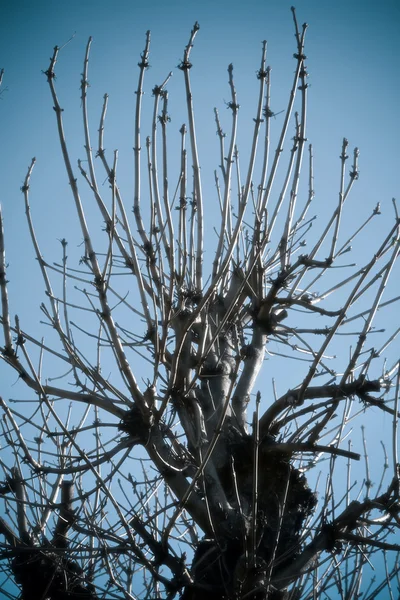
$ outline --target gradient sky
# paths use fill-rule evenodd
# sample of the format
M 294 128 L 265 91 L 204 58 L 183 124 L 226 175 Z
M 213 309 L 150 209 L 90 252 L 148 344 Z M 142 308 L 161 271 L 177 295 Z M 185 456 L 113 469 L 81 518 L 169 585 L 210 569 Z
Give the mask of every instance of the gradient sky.
M 89 97 L 93 136 L 97 130 L 103 94 L 110 93 L 106 135 L 106 149 L 120 149 L 119 182 L 126 198 L 132 198 L 134 93 L 137 83 L 137 64 L 147 29 L 152 31 L 151 68 L 146 75 L 146 99 L 150 104 L 144 111 L 143 136 L 150 134 L 151 87 L 161 82 L 170 70 L 175 71 L 169 87 L 172 140 L 185 119 L 182 73 L 176 68 L 195 20 L 201 26 L 192 55 L 194 100 L 207 211 L 214 211 L 213 169 L 218 166 L 218 147 L 213 116 L 214 105 L 218 107 L 226 129 L 230 121 L 223 102 L 229 97 L 226 68 L 232 61 L 240 106 L 239 123 L 239 151 L 246 156 L 256 104 L 257 77 L 262 39 L 269 41 L 267 61 L 272 67 L 272 108 L 276 113 L 285 108 L 295 64 L 292 54 L 296 51 L 290 7 L 294 0 L 219 0 L 150 0 L 146 2 L 122 0 L 52 0 L 2 0 L 0 7 L 0 65 L 5 71 L 0 102 L 0 199 L 4 215 L 9 268 L 11 311 L 20 315 L 24 328 L 40 319 L 39 303 L 44 299 L 40 277 L 27 234 L 21 187 L 31 158 L 36 155 L 37 162 L 31 183 L 31 205 L 44 258 L 60 257 L 59 238 L 73 239 L 69 254 L 79 258 L 81 251 L 73 237 L 76 220 L 58 145 L 51 99 L 44 74 L 55 45 L 61 46 L 73 38 L 60 52 L 57 74 L 58 93 L 64 112 L 67 139 L 74 160 L 83 156 L 79 86 L 85 47 L 89 35 L 93 36 Z M 341 143 L 344 136 L 360 149 L 360 174 L 348 214 L 352 225 L 362 211 L 367 216 L 378 201 L 382 203 L 383 214 L 373 231 L 377 241 L 393 217 L 391 198 L 399 195 L 400 180 L 399 157 L 400 123 L 399 113 L 400 73 L 398 62 L 400 3 L 396 0 L 299 0 L 296 6 L 299 23 L 308 22 L 306 51 L 310 76 L 308 139 L 314 144 L 316 201 L 331 208 L 337 201 Z M 0 364 L 1 395 L 8 397 L 15 376 Z M 379 418 L 376 435 L 382 438 L 392 421 Z M 277 115 L 276 129 L 283 123 Z

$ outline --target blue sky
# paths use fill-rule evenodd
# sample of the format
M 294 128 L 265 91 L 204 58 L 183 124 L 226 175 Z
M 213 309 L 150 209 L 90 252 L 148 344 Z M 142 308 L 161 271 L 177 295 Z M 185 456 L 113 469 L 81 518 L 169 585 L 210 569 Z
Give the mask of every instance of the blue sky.
M 32 2 L 3 0 L 0 7 L 0 67 L 5 69 L 0 105 L 0 196 L 5 222 L 11 310 L 22 318 L 24 327 L 33 322 L 32 330 L 39 335 L 40 303 L 45 298 L 28 237 L 20 188 L 32 156 L 38 160 L 31 182 L 31 205 L 44 258 L 61 257 L 58 239 L 71 239 L 70 256 L 80 259 L 79 236 L 73 234 L 77 224 L 58 146 L 54 114 L 45 75 L 53 47 L 74 38 L 61 50 L 57 72 L 57 85 L 65 122 L 67 139 L 74 160 L 84 156 L 79 85 L 85 47 L 89 35 L 93 36 L 89 81 L 89 88 L 93 138 L 97 129 L 104 92 L 110 95 L 106 134 L 106 149 L 119 148 L 119 181 L 126 198 L 132 198 L 134 93 L 137 83 L 137 64 L 148 28 L 152 33 L 150 68 L 146 75 L 146 104 L 142 135 L 150 134 L 151 88 L 163 80 L 171 69 L 175 72 L 170 84 L 171 146 L 179 147 L 178 130 L 186 118 L 182 76 L 177 67 L 194 21 L 199 21 L 201 27 L 192 56 L 192 76 L 201 165 L 206 193 L 206 213 L 213 214 L 215 198 L 212 174 L 218 163 L 218 147 L 212 108 L 217 105 L 226 130 L 230 120 L 224 102 L 229 97 L 226 68 L 232 61 L 240 106 L 239 125 L 239 150 L 245 158 L 256 104 L 257 72 L 263 38 L 268 42 L 267 62 L 272 68 L 272 108 L 277 113 L 285 108 L 294 66 L 295 41 L 289 0 L 210 1 L 129 1 L 81 0 Z M 398 64 L 400 9 L 399 1 L 339 0 L 299 0 L 296 5 L 298 20 L 309 24 L 306 46 L 310 76 L 308 138 L 314 144 L 316 202 L 330 210 L 337 200 L 341 143 L 344 136 L 360 148 L 360 174 L 347 215 L 351 226 L 362 212 L 367 216 L 378 201 L 382 203 L 383 214 L 374 229 L 373 243 L 382 236 L 393 216 L 391 198 L 399 195 L 400 182 L 399 157 L 400 121 L 398 107 L 400 92 L 400 72 Z M 1 395 L 14 394 L 10 386 L 16 379 L 0 363 Z M 391 424 L 380 417 L 375 429 L 380 439 Z M 276 116 L 276 131 L 282 121 Z

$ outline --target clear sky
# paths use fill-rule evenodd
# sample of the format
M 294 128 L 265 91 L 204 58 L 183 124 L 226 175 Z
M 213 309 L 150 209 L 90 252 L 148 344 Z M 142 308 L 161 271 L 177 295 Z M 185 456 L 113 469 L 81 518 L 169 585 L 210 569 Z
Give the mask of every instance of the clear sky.
M 89 94 L 93 137 L 97 130 L 103 94 L 110 94 L 105 148 L 119 148 L 119 182 L 129 203 L 132 199 L 133 131 L 137 64 L 148 28 L 152 33 L 150 68 L 146 75 L 146 99 L 150 104 L 144 112 L 143 136 L 150 135 L 151 87 L 160 83 L 171 69 L 175 72 L 170 84 L 170 137 L 179 143 L 177 132 L 186 118 L 182 74 L 177 68 L 194 21 L 199 21 L 201 27 L 192 56 L 192 76 L 201 165 L 206 193 L 206 211 L 214 212 L 215 193 L 211 174 L 218 164 L 218 147 L 212 108 L 217 105 L 227 130 L 229 121 L 224 102 L 229 97 L 226 68 L 232 61 L 240 106 L 239 139 L 241 156 L 246 156 L 256 104 L 257 77 L 262 39 L 268 42 L 267 62 L 272 68 L 272 108 L 277 113 L 285 108 L 295 63 L 292 55 L 296 51 L 290 7 L 294 0 L 147 0 L 61 0 L 2 0 L 0 4 L 0 67 L 5 69 L 0 104 L 0 199 L 4 215 L 9 269 L 11 310 L 23 319 L 23 328 L 40 319 L 39 303 L 44 300 L 43 287 L 27 234 L 21 187 L 31 158 L 36 155 L 37 162 L 31 183 L 31 205 L 44 258 L 53 259 L 61 257 L 59 238 L 72 240 L 70 255 L 80 258 L 79 238 L 72 233 L 77 224 L 58 145 L 55 118 L 45 75 L 53 47 L 74 38 L 61 50 L 57 72 L 57 86 L 64 113 L 67 139 L 74 160 L 84 155 L 80 110 L 80 77 L 87 38 L 93 36 Z M 399 98 L 400 94 L 400 72 L 398 60 L 400 9 L 399 0 L 298 0 L 296 6 L 299 22 L 308 22 L 306 49 L 310 78 L 308 138 L 314 144 L 316 201 L 331 208 L 337 201 L 340 151 L 343 136 L 360 148 L 360 174 L 348 214 L 351 225 L 363 210 L 367 216 L 378 201 L 382 203 L 383 215 L 374 230 L 374 244 L 393 217 L 391 197 L 400 198 L 399 140 L 400 136 Z M 15 377 L 0 364 L 1 395 L 8 396 Z M 391 423 L 380 420 L 376 427 L 380 438 Z M 283 115 L 275 117 L 278 130 Z

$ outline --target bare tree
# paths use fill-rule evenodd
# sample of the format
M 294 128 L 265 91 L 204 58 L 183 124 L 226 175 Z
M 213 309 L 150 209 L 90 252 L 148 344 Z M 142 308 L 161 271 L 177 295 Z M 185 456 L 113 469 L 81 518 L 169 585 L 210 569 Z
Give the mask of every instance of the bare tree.
M 191 87 L 191 53 L 199 25 L 194 25 L 179 67 L 184 77 L 188 123 L 180 128 L 180 155 L 174 177 L 169 174 L 167 78 L 153 89 L 154 107 L 151 136 L 141 140 L 141 119 L 144 79 L 149 63 L 150 32 L 140 59 L 135 118 L 133 218 L 118 185 L 117 152 L 107 157 L 103 140 L 107 107 L 106 95 L 100 120 L 97 153 L 93 155 L 87 108 L 89 39 L 80 83 L 86 158 L 78 162 L 79 184 L 67 146 L 54 73 L 60 48 L 56 47 L 46 74 L 54 108 L 61 149 L 85 248 L 79 265 L 69 266 L 66 240 L 61 240 L 62 260 L 49 262 L 41 255 L 29 202 L 33 158 L 23 186 L 27 221 L 47 300 L 41 305 L 50 340 L 33 337 L 9 308 L 2 223 L 0 242 L 0 276 L 4 343 L 0 355 L 32 393 L 27 403 L 2 400 L 2 467 L 0 528 L 2 569 L 14 578 L 22 593 L 3 590 L 4 597 L 37 600 L 121 598 L 256 599 L 375 598 L 383 590 L 393 598 L 399 583 L 399 469 L 396 443 L 400 376 L 398 360 L 389 365 L 383 358 L 399 332 L 397 322 L 377 347 L 370 347 L 377 311 L 393 309 L 396 299 L 383 294 L 400 252 L 400 223 L 395 202 L 393 224 L 359 267 L 344 262 L 380 212 L 379 205 L 344 240 L 340 228 L 344 206 L 358 177 L 358 149 L 354 149 L 350 169 L 347 139 L 341 149 L 338 202 L 317 234 L 312 235 L 313 150 L 306 142 L 307 78 L 304 49 L 307 25 L 299 26 L 292 8 L 297 46 L 294 56 L 296 68 L 275 153 L 270 157 L 270 130 L 274 115 L 270 102 L 271 78 L 263 42 L 251 148 L 245 169 L 240 167 L 236 136 L 239 105 L 231 64 L 228 69 L 232 131 L 226 136 L 214 111 L 221 159 L 214 181 L 220 212 L 213 262 L 204 262 L 204 202 Z M 392 424 L 391 439 L 382 446 L 382 472 L 373 491 L 365 434 L 353 450 L 347 435 L 366 411 L 385 412 Z M 105 228 L 92 234 L 81 198 L 82 189 L 92 194 Z M 267 355 L 279 387 L 291 388 L 280 396 L 274 385 L 259 392 L 256 381 Z M 365 454 L 364 482 L 354 482 L 351 465 Z M 363 569 L 382 561 L 382 578 L 362 580 Z M 95 163 L 101 165 L 109 184 L 107 194 L 96 178 Z M 292 135 L 292 146 L 285 165 L 282 161 L 284 141 Z M 299 382 L 293 386 L 287 373 L 295 363 Z M 331 348 L 340 348 L 336 362 L 330 354 Z M 307 184 L 299 188 L 302 169 Z M 134 300 L 127 292 L 136 285 Z

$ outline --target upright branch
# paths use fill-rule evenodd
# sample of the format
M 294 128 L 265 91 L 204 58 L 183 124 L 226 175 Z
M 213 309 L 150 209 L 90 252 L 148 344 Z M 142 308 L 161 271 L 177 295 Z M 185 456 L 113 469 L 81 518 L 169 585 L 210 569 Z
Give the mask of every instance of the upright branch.
M 2 320 L 4 340 L 4 352 L 7 356 L 13 353 L 13 346 L 10 321 L 7 285 L 6 272 L 6 263 L 5 252 L 4 233 L 3 220 L 1 206 L 0 207 L 0 284 L 1 292 L 2 314 Z
M 141 123 L 141 114 L 144 76 L 145 72 L 149 67 L 150 31 L 147 31 L 145 47 L 141 55 L 141 59 L 138 64 L 140 72 L 137 90 L 135 91 L 136 97 L 134 140 L 134 213 L 137 225 L 138 231 L 144 245 L 148 246 L 149 242 L 145 230 L 141 214 L 140 205 L 141 179 L 141 164 L 140 160 L 141 152 L 141 137 L 140 133 Z
M 222 211 L 221 226 L 218 238 L 218 245 L 215 256 L 213 267 L 213 278 L 215 279 L 219 266 L 225 243 L 225 232 L 227 227 L 231 204 L 231 180 L 234 152 L 236 145 L 236 140 L 237 124 L 239 105 L 237 102 L 236 92 L 233 80 L 233 66 L 231 63 L 228 68 L 229 80 L 229 85 L 231 93 L 231 100 L 228 105 L 232 112 L 232 128 L 228 153 L 227 157 L 225 158 L 226 166 L 224 170 L 224 193 L 222 201 Z
M 196 291 L 201 294 L 202 288 L 202 274 L 203 252 L 203 203 L 200 170 L 196 137 L 193 100 L 189 72 L 192 66 L 190 60 L 190 56 L 196 35 L 200 28 L 198 22 L 195 22 L 187 45 L 185 48 L 183 58 L 178 67 L 184 74 L 189 127 L 189 132 L 192 158 L 193 164 L 194 190 L 193 203 L 196 208 L 197 230 L 196 262 L 195 279 Z

